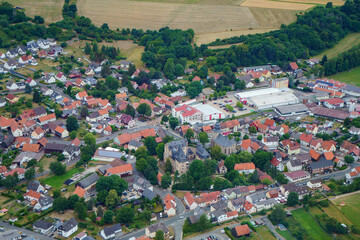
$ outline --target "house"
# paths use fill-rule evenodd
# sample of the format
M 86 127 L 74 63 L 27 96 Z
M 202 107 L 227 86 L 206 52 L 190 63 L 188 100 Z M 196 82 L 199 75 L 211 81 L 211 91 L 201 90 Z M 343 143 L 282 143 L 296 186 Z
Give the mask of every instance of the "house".
M 40 146 L 41 148 L 40 144 L 33 144 L 25 143 L 23 146 L 22 151 L 25 152 L 31 152 L 38 153 L 40 150 Z
M 266 145 L 269 149 L 277 149 L 279 141 L 279 138 L 275 136 L 268 136 L 270 137 L 265 137 L 262 139 L 262 143 Z
M 182 124 L 185 122 L 190 122 L 198 120 L 198 122 L 202 122 L 203 118 L 203 113 L 195 108 L 190 106 L 186 104 L 183 105 L 172 109 L 172 116 L 178 118 L 181 125 Z
M 92 174 L 78 182 L 75 186 L 79 186 L 86 190 L 90 189 L 93 185 L 94 186 L 99 179 L 99 177 L 97 173 L 92 173 Z
M 300 144 L 304 145 L 305 146 L 309 146 L 311 141 L 312 141 L 313 137 L 313 135 L 311 134 L 302 133 L 300 136 L 299 141 L 300 139 Z
M 77 78 L 74 83 L 74 85 L 75 85 L 81 88 L 82 86 L 83 88 L 86 84 L 84 80 L 80 78 Z
M 212 146 L 214 146 L 216 145 L 220 147 L 222 153 L 229 155 L 236 152 L 236 142 L 234 139 L 230 139 L 228 138 L 230 137 L 219 134 L 212 142 Z
M 15 91 L 20 89 L 19 88 L 17 84 L 11 81 L 6 83 L 6 88 L 11 91 Z
M 123 68 L 128 69 L 131 63 L 132 64 L 134 63 L 131 61 L 121 60 L 120 63 L 120 67 Z
M 63 236 L 63 237 L 67 238 L 78 230 L 78 222 L 73 218 L 71 218 L 71 219 L 62 224 L 58 229 L 59 235 Z
M 281 161 L 280 161 L 275 157 L 274 156 L 270 162 L 271 164 L 277 168 L 277 170 L 282 172 L 283 170 L 284 172 L 284 166 Z
M 46 235 L 52 232 L 54 226 L 53 225 L 53 224 L 47 221 L 41 219 L 41 220 L 36 221 L 32 226 L 34 230 L 42 234 Z
M 155 238 L 156 232 L 158 231 L 162 231 L 164 234 L 165 239 L 169 239 L 170 237 L 170 232 L 168 228 L 162 223 L 158 223 L 150 226 L 145 229 L 145 234 L 146 236 L 151 238 Z
M 293 172 L 285 173 L 285 175 L 290 182 L 294 182 L 301 181 L 307 179 L 311 178 L 310 177 L 310 174 L 302 170 L 297 171 Z
M 253 204 L 261 201 L 265 201 L 267 198 L 265 193 L 263 192 L 259 192 L 261 193 L 256 193 L 248 195 L 245 199 L 251 203 Z
M 3 174 L 2 177 L 4 179 L 8 176 L 12 176 L 16 173 L 18 176 L 19 180 L 21 180 L 25 178 L 25 169 L 23 168 L 17 168 L 13 169 Z
M 207 205 L 215 203 L 221 200 L 220 197 L 220 192 L 218 191 L 214 191 L 216 192 L 205 193 L 201 193 L 200 196 L 195 197 L 194 199 L 198 206 L 203 207 Z
M 132 165 L 130 164 L 125 164 L 123 165 L 107 169 L 105 172 L 105 176 L 117 175 L 121 177 L 121 178 L 126 177 L 132 175 L 133 171 Z
M 294 183 L 291 183 L 284 185 L 280 187 L 280 191 L 282 195 L 283 195 L 287 198 L 290 192 L 295 192 L 298 194 L 300 201 L 305 195 L 309 194 L 309 191 L 307 186 L 303 185 L 297 185 Z
M 39 125 L 44 125 L 54 121 L 56 121 L 56 117 L 55 113 L 51 113 L 51 114 L 46 115 L 38 118 Z
M 285 151 L 286 151 L 288 155 L 300 154 L 301 147 L 300 146 L 296 141 L 291 141 L 290 139 L 286 139 L 282 141 L 281 142 L 281 148 Z
M 85 91 L 81 91 L 83 92 L 78 92 L 75 96 L 76 99 L 79 100 L 85 100 L 88 96 L 87 92 Z
M 9 94 L 5 96 L 5 98 L 9 103 L 13 104 L 19 101 L 19 97 L 16 96 L 12 94 Z
M 186 194 L 184 196 L 184 201 L 189 208 L 190 210 L 194 210 L 198 205 L 195 201 L 193 196 L 190 192 L 186 192 Z
M 227 173 L 227 168 L 224 164 L 224 160 L 222 160 L 218 162 L 217 167 L 217 173 L 223 174 Z
M 4 64 L 4 68 L 8 70 L 15 70 L 17 67 L 17 65 L 15 61 L 11 59 L 9 60 Z
M 321 101 L 324 106 L 331 109 L 341 108 L 344 107 L 344 102 L 345 104 L 344 100 L 343 100 L 339 98 L 329 98 L 331 99 L 326 99 Z
M 308 133 L 312 133 L 310 134 L 316 135 L 318 132 L 319 128 L 317 124 L 315 123 L 313 124 L 308 124 L 306 127 L 306 132 Z
M 148 189 L 145 189 L 142 193 L 142 197 L 146 198 L 151 201 L 156 197 L 156 193 L 151 190 L 147 188 Z
M 28 83 L 30 87 L 33 87 L 37 85 L 36 81 L 33 79 L 29 77 L 28 77 L 26 81 L 27 85 Z
M 169 217 L 177 215 L 176 214 L 176 205 L 175 198 L 168 194 L 164 199 L 164 210 L 165 214 Z
M 278 197 L 279 193 L 279 191 L 277 190 L 271 190 L 266 193 L 266 196 L 269 200 L 270 198 L 274 198 Z
M 41 78 L 45 83 L 50 84 L 55 83 L 56 81 L 56 80 L 53 74 L 46 74 Z
M 69 136 L 69 132 L 65 129 L 63 127 L 57 126 L 55 129 L 55 136 L 59 137 L 60 138 L 65 138 Z
M 5 107 L 7 102 L 3 99 L 1 97 L 0 100 L 0 108 L 3 107 Z
M 238 171 L 240 174 L 244 174 L 246 175 L 254 173 L 255 169 L 255 167 L 254 163 L 250 162 L 252 163 L 236 163 L 234 167 L 234 170 Z
M 231 234 L 236 238 L 238 238 L 244 236 L 249 237 L 250 235 L 250 229 L 248 225 L 246 224 L 242 225 L 240 225 L 235 227 L 231 230 Z
M 119 223 L 108 227 L 104 227 L 100 233 L 101 236 L 105 239 L 112 239 L 116 237 L 116 234 L 120 233 L 122 231 L 121 224 Z
M 45 189 L 40 183 L 38 180 L 34 180 L 30 182 L 29 182 L 27 186 L 27 192 L 31 190 L 37 192 L 43 192 Z
M 277 204 L 279 203 L 275 200 L 276 199 L 271 198 L 269 199 L 255 203 L 254 205 L 256 208 L 258 212 L 264 209 L 270 209 Z
M 30 190 L 24 194 L 23 195 L 24 199 L 30 202 L 35 201 L 37 202 L 40 198 L 41 196 L 41 194 L 32 190 Z
M 314 179 L 316 180 L 311 180 L 307 182 L 307 186 L 311 189 L 317 189 L 322 187 L 322 180 L 320 179 Z
M 293 172 L 298 171 L 302 169 L 302 162 L 299 160 L 291 160 L 289 161 L 288 161 L 286 165 L 289 171 Z
M 321 157 L 319 161 L 315 162 L 313 162 L 307 165 L 306 169 L 312 174 L 320 174 L 329 173 L 333 171 L 333 162 L 325 159 L 325 157 Z
M 37 139 L 37 140 L 41 139 L 44 135 L 44 130 L 42 128 L 38 127 L 38 128 L 34 130 L 31 134 L 31 138 L 33 139 Z
M 65 73 L 59 72 L 55 77 L 55 79 L 62 82 L 66 82 L 67 79 L 65 75 L 63 74 Z
M 349 133 L 353 135 L 360 135 L 360 128 L 357 128 L 353 126 L 349 129 Z

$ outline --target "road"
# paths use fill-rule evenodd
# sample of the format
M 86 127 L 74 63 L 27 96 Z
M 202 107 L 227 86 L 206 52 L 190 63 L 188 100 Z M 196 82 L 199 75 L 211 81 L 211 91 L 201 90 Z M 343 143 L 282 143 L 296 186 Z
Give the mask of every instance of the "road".
M 23 234 L 27 234 L 29 236 L 33 236 L 38 239 L 45 240 L 52 240 L 53 238 L 48 237 L 44 235 L 31 231 L 27 229 L 14 226 L 7 223 L 5 223 L 1 221 L 0 224 L 0 226 L 2 226 L 6 228 L 7 229 L 12 230 L 10 229 L 16 230 L 23 233 Z

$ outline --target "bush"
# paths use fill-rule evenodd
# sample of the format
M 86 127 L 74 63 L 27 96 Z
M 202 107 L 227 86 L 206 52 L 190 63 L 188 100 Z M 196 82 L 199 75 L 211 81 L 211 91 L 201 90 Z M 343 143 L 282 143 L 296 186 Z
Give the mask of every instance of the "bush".
M 319 202 L 320 206 L 323 207 L 329 207 L 329 201 L 327 200 L 323 200 Z

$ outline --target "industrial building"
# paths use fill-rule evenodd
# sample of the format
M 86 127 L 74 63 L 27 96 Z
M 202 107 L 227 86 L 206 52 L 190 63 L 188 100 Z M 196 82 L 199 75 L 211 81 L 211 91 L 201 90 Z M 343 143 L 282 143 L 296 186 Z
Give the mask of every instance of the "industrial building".
M 275 108 L 275 112 L 284 117 L 286 116 L 290 116 L 306 114 L 310 113 L 309 109 L 303 104 L 294 104 L 296 105 L 291 105 L 279 106 Z

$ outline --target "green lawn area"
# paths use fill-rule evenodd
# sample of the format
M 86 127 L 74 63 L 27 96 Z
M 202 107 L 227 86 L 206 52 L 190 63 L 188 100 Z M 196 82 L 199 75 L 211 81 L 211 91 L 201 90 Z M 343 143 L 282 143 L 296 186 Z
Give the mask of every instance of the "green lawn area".
M 288 230 L 281 231 L 280 229 L 276 229 L 276 232 L 286 239 L 287 240 L 292 240 L 294 239 Z
M 348 50 L 357 45 L 360 44 L 360 33 L 352 33 L 348 35 L 332 48 L 327 50 L 320 54 L 316 56 L 320 61 L 324 55 L 327 55 L 328 59 L 335 57 L 341 53 Z
M 72 177 L 75 173 L 78 173 L 82 171 L 78 168 L 74 168 L 69 170 L 63 175 L 59 176 L 57 176 L 55 175 L 48 178 L 44 179 L 44 183 L 49 185 L 55 188 L 59 188 L 63 186 L 63 182 L 68 179 Z
M 262 239 L 271 240 L 276 240 L 276 237 L 271 233 L 270 229 L 266 226 L 261 226 L 256 228 L 257 232 L 262 238 Z
M 333 79 L 358 86 L 360 86 L 360 67 L 357 67 L 350 70 L 344 72 L 329 76 L 328 78 Z
M 354 194 L 334 200 L 334 202 L 337 207 L 346 217 L 350 219 L 352 223 L 356 225 L 358 227 L 360 227 L 360 193 L 356 193 L 358 194 Z M 344 206 L 340 206 L 341 202 L 342 203 L 346 204 Z
M 303 208 L 292 211 L 293 216 L 297 221 L 306 231 L 311 238 L 313 240 L 320 239 L 318 240 L 331 239 L 331 238 L 315 221 L 315 220 L 314 220 Z

